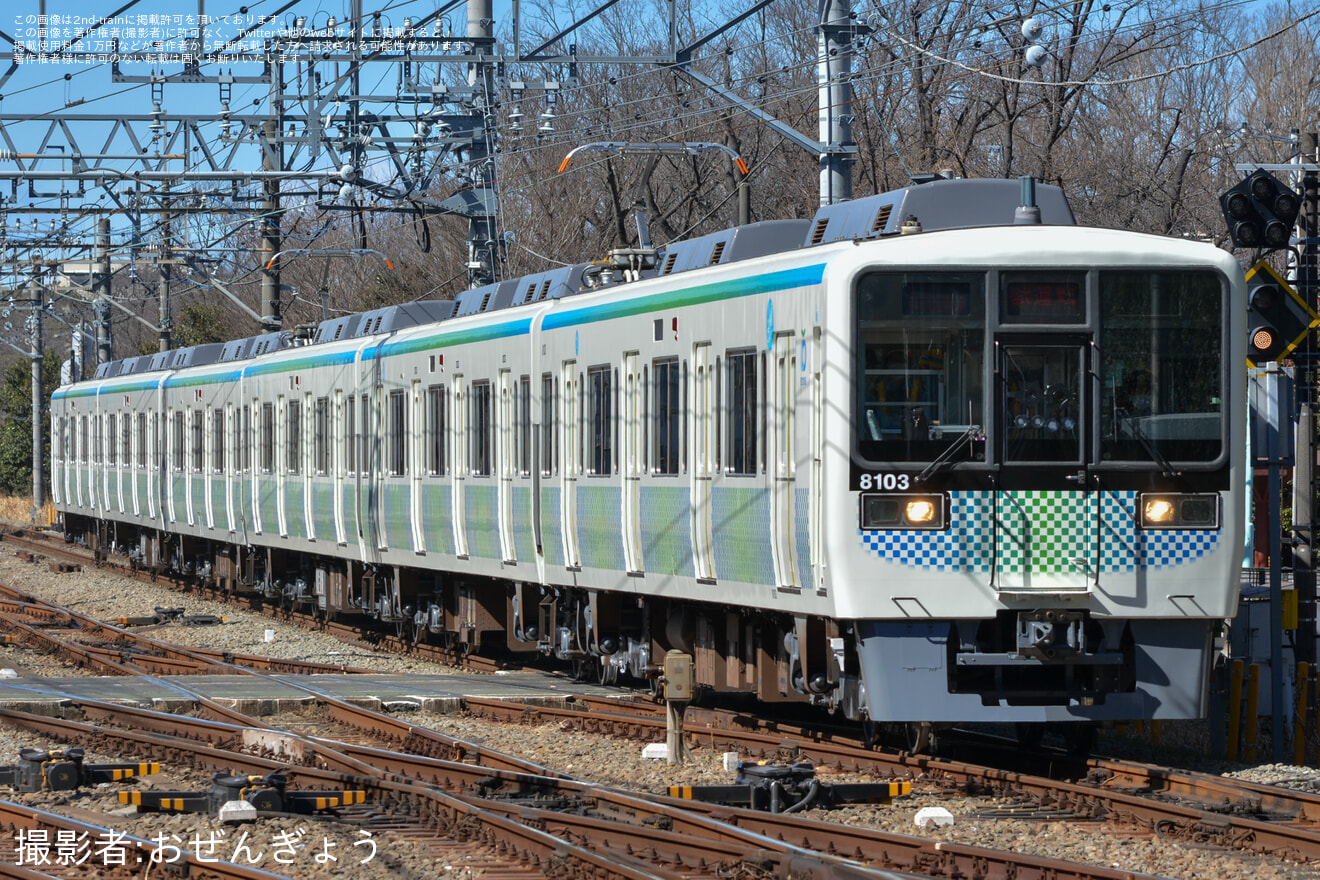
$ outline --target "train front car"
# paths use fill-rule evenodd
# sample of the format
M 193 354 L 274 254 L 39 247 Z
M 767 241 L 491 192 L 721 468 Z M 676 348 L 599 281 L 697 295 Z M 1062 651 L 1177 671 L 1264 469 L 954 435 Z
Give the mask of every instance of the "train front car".
M 1243 277 L 1232 256 L 1209 246 L 1118 231 L 1059 225 L 1011 225 L 910 235 L 855 247 L 846 272 L 831 266 L 831 314 L 847 315 L 835 340 L 846 349 L 828 380 L 851 389 L 851 403 L 831 410 L 832 459 L 845 467 L 850 491 L 829 507 L 830 578 L 839 618 L 853 620 L 866 710 L 876 722 L 1033 722 L 1196 718 L 1205 713 L 1214 640 L 1234 612 L 1243 543 L 1244 427 Z

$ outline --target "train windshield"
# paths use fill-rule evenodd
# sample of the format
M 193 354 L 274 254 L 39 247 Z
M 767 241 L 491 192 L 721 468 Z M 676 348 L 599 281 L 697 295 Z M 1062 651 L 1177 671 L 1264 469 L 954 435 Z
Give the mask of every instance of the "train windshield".
M 865 275 L 858 281 L 857 300 L 859 375 L 857 411 L 859 452 L 864 458 L 876 461 L 931 461 L 946 454 L 951 461 L 984 458 L 983 402 L 985 341 L 985 275 L 981 273 L 879 272 Z
M 1100 460 L 1124 462 L 1138 461 L 1211 462 L 1221 455 L 1223 443 L 1223 296 L 1220 278 L 1209 272 L 1116 271 L 1099 273 L 1100 317 L 1097 343 L 1100 356 Z
M 991 451 L 1000 462 L 1168 467 L 1170 463 L 1211 464 L 1224 454 L 1224 287 L 1214 272 L 1165 270 L 1053 270 L 984 272 L 870 272 L 859 279 L 856 292 L 857 317 L 855 435 L 859 457 L 872 462 L 984 462 Z M 986 367 L 996 364 L 999 395 L 993 415 L 985 411 Z M 997 333 L 994 347 L 987 344 L 989 283 L 996 284 Z

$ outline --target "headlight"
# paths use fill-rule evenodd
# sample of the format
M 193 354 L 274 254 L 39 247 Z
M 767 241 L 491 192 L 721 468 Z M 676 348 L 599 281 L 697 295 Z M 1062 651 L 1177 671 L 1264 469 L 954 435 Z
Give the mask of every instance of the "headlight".
M 1143 529 L 1215 529 L 1219 527 L 1219 496 L 1214 494 L 1147 494 L 1140 497 L 1140 524 Z
M 943 495 L 882 495 L 866 494 L 861 496 L 860 522 L 861 528 L 866 530 L 943 529 L 947 527 L 945 514 L 946 504 Z

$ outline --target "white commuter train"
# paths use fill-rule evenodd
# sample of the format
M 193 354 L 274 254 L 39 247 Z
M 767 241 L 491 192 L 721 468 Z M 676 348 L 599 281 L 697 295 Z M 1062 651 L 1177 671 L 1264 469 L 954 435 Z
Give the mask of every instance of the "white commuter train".
M 281 333 L 102 364 L 95 378 L 62 387 L 52 396 L 53 495 L 69 537 L 153 566 L 471 650 L 487 646 L 555 654 L 612 681 L 621 672 L 654 680 L 668 649 L 691 652 L 701 687 L 818 704 L 872 722 L 1055 721 L 1192 718 L 1204 714 L 1214 640 L 1235 608 L 1243 538 L 1245 309 L 1243 272 L 1230 255 L 1205 244 L 1077 225 L 1061 190 L 1043 185 L 1023 203 L 1017 181 L 938 181 L 822 209 L 814 220 L 757 223 L 665 247 L 648 263 L 571 266 L 466 292 L 454 302 L 417 302 L 327 321 L 303 340 Z

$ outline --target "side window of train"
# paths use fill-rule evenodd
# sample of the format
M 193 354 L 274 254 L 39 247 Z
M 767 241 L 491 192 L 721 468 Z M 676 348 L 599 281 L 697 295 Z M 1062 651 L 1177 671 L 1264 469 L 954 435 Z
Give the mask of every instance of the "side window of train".
M 286 409 L 286 430 L 285 445 L 286 471 L 291 474 L 296 474 L 300 472 L 300 461 L 302 445 L 302 408 L 299 400 L 295 397 L 291 397 L 287 402 Z
M 315 399 L 314 410 L 314 417 L 315 427 L 313 440 L 314 448 L 314 467 L 317 475 L 327 475 L 330 470 L 329 441 L 330 434 L 329 427 L 329 397 L 320 397 Z
M 260 466 L 263 473 L 272 473 L 274 469 L 275 446 L 274 413 L 274 403 L 267 402 L 261 405 L 260 446 Z
M 88 416 L 82 416 L 80 426 L 79 450 L 80 452 L 79 460 L 85 463 L 89 461 L 88 421 Z
M 136 462 L 138 467 L 146 467 L 148 459 L 147 454 L 147 413 L 137 413 L 137 458 Z
M 392 390 L 389 395 L 387 413 L 388 473 L 394 476 L 404 475 L 406 471 L 406 441 L 407 433 L 406 410 L 406 393 L 402 390 Z
M 106 416 L 106 430 L 107 464 L 113 466 L 117 464 L 118 459 L 116 453 L 117 439 L 117 420 L 115 414 L 110 414 Z
M 491 402 L 491 385 L 489 381 L 473 381 L 469 397 L 471 437 L 470 458 L 471 473 L 475 476 L 491 476 L 492 459 Z
M 217 408 L 212 411 L 212 471 L 217 474 L 225 472 L 225 451 L 226 447 L 225 436 L 225 409 Z
M 95 464 L 100 464 L 102 460 L 102 436 L 103 428 L 102 417 L 98 415 L 93 420 L 92 453 L 92 462 Z
M 192 470 L 200 473 L 204 468 L 204 433 L 203 410 L 196 409 L 192 412 L 191 429 L 192 451 Z
M 758 442 L 757 351 L 750 349 L 741 351 L 729 351 L 726 356 L 727 370 L 727 434 L 724 440 L 727 451 L 725 472 L 732 475 L 755 475 L 758 471 Z
M 184 441 L 185 437 L 184 430 L 184 411 L 175 409 L 172 413 L 172 432 L 173 470 L 183 472 L 185 464 Z
M 429 475 L 441 476 L 446 473 L 446 453 L 447 407 L 446 390 L 444 385 L 431 385 L 427 390 L 426 416 L 427 422 L 427 429 L 425 433 L 426 451 L 426 468 Z
M 345 415 L 345 428 L 342 440 L 344 447 L 345 470 L 347 474 L 354 475 L 358 472 L 357 453 L 358 448 L 357 431 L 357 401 L 350 395 L 346 400 Z
M 517 430 L 515 443 L 517 444 L 516 467 L 520 476 L 527 477 L 532 474 L 532 452 L 531 445 L 532 431 L 530 386 L 532 377 L 523 374 L 519 379 L 515 404 Z
M 654 386 L 654 438 L 653 473 L 660 475 L 677 475 L 680 471 L 680 431 L 682 399 L 680 393 L 680 373 L 678 357 L 654 360 L 653 364 Z
M 613 410 L 614 398 L 612 386 L 612 372 L 610 366 L 597 366 L 588 368 L 587 381 L 588 449 L 587 473 L 594 475 L 608 475 L 612 473 L 613 451 Z
M 554 429 L 555 397 L 554 380 L 551 373 L 543 373 L 541 377 L 541 434 L 540 467 L 542 476 L 549 476 L 553 474 L 555 464 L 554 445 L 555 438 Z
M 369 473 L 371 467 L 370 458 L 370 436 L 373 430 L 371 418 L 370 401 L 370 396 L 365 394 L 360 396 L 359 402 L 360 406 L 359 412 L 358 453 L 359 471 L 363 474 Z

